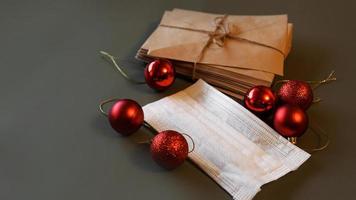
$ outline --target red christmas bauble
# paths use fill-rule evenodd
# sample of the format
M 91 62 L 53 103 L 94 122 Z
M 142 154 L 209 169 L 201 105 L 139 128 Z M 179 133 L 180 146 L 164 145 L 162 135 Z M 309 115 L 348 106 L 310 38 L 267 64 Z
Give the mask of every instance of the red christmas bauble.
M 308 126 L 308 117 L 305 111 L 299 107 L 287 104 L 279 107 L 275 112 L 273 121 L 274 129 L 281 135 L 285 137 L 298 137 L 304 134 Z
M 244 97 L 244 104 L 246 108 L 256 114 L 264 114 L 272 110 L 275 106 L 276 102 L 276 98 L 271 88 L 264 86 L 255 86 L 248 90 Z
M 186 140 L 183 135 L 175 131 L 171 130 L 168 130 L 160 132 L 152 139 L 150 147 L 151 153 L 153 160 L 161 166 L 167 169 L 173 169 L 177 167 L 183 163 L 186 159 L 188 155 L 188 144 Z
M 277 92 L 277 96 L 280 101 L 287 104 L 294 105 L 298 106 L 305 110 L 309 108 L 312 103 L 313 99 L 313 93 L 312 89 L 309 84 L 304 81 L 294 80 L 289 80 L 281 86 Z
M 142 109 L 140 105 L 135 101 L 128 99 L 123 99 L 119 100 L 113 105 L 109 111 L 108 115 L 109 121 L 113 129 L 117 131 L 119 133 L 125 136 L 129 135 L 133 133 L 139 129 L 143 123 L 144 119 L 144 114 Z
M 159 91 L 160 91 L 164 90 L 168 88 L 174 83 L 175 79 L 175 69 L 171 62 L 167 60 L 162 59 L 158 59 L 151 62 L 146 66 L 144 73 L 146 82 L 150 87 Z

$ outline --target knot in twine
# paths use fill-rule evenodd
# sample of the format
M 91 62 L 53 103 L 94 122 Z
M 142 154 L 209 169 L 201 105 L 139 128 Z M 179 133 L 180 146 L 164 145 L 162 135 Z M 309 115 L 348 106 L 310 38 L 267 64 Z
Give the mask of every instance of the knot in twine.
M 225 16 L 217 17 L 214 20 L 216 28 L 215 29 L 213 32 L 209 32 L 208 34 L 211 41 L 209 41 L 213 43 L 220 47 L 223 47 L 225 43 L 225 39 L 228 37 L 229 33 L 230 33 L 229 28 L 224 25 L 225 20 L 227 17 L 227 15 L 223 15 Z M 209 43 L 208 44 L 209 46 Z
M 225 41 L 225 39 L 229 36 L 230 32 L 229 28 L 225 26 L 225 21 L 228 16 L 226 15 L 218 17 L 217 16 L 214 20 L 215 24 L 215 30 L 211 32 L 207 32 L 207 33 L 209 37 L 208 41 L 205 44 L 193 64 L 192 79 L 195 80 L 196 78 L 196 70 L 198 62 L 200 62 L 206 50 L 210 45 L 211 43 L 215 44 L 219 47 L 224 47 Z

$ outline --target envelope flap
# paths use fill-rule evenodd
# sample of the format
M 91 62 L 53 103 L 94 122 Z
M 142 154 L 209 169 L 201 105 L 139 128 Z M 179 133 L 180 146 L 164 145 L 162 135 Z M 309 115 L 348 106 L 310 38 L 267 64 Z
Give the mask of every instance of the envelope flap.
M 215 18 L 223 15 L 212 14 L 194 11 L 184 10 L 179 9 L 175 9 L 172 11 L 165 11 L 165 12 L 160 23 L 162 25 L 171 26 L 179 28 L 186 28 L 195 30 L 208 31 L 210 32 L 215 30 L 216 26 L 214 22 Z
M 159 26 L 151 35 L 146 41 L 141 48 L 148 50 L 148 55 L 159 57 L 163 57 L 171 59 L 182 60 L 193 62 L 198 57 L 201 52 L 203 47 L 206 43 L 209 38 L 206 34 L 198 32 L 191 32 L 180 29 L 175 29 L 164 27 Z
M 272 15 L 268 16 L 229 16 L 227 19 L 227 25 L 229 30 L 232 34 L 245 39 L 274 47 L 280 50 L 286 54 L 285 50 L 285 46 L 287 41 L 288 31 L 288 19 L 287 15 Z

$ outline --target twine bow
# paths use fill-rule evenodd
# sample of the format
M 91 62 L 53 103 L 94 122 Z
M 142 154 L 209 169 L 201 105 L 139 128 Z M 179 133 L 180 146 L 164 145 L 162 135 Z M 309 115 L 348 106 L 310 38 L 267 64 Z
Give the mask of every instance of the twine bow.
M 283 55 L 284 59 L 286 57 L 285 53 L 279 49 L 275 47 L 265 44 L 261 43 L 251 40 L 240 37 L 235 33 L 232 33 L 230 29 L 230 24 L 226 24 L 225 22 L 228 17 L 228 15 L 222 15 L 224 16 L 219 16 L 214 19 L 215 27 L 214 31 L 208 31 L 204 30 L 181 27 L 169 25 L 160 24 L 160 26 L 171 28 L 174 28 L 198 32 L 205 33 L 210 37 L 207 41 L 203 46 L 200 51 L 200 52 L 193 63 L 192 79 L 195 80 L 196 75 L 196 71 L 197 65 L 202 59 L 206 50 L 208 49 L 211 44 L 215 44 L 219 47 L 223 48 L 225 44 L 225 41 L 227 38 L 241 41 L 246 42 L 268 48 L 272 49 Z

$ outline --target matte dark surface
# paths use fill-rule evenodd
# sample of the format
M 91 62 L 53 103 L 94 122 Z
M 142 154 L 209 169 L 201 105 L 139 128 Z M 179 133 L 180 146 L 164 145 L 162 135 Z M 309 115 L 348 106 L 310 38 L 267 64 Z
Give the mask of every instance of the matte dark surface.
M 323 78 L 332 70 L 336 70 L 338 81 L 317 90 L 316 95 L 325 99 L 322 103 L 313 106 L 308 112 L 309 116 L 331 135 L 331 146 L 326 150 L 314 155 L 301 168 L 277 181 L 265 185 L 254 199 L 259 200 L 300 200 L 353 199 L 356 186 L 355 124 L 355 78 L 356 26 L 355 19 L 356 1 L 337 1 L 283 0 L 261 1 L 252 0 L 196 1 L 114 1 L 102 0 L 26 1 L 0 0 L 0 195 L 0 200 L 96 200 L 157 199 L 184 200 L 203 199 L 209 200 L 230 199 L 229 195 L 192 164 L 188 163 L 173 171 L 166 171 L 157 166 L 150 158 L 148 146 L 135 144 L 149 133 L 143 129 L 128 139 L 120 137 L 110 128 L 109 122 L 98 112 L 98 101 L 112 96 L 135 99 L 143 105 L 185 88 L 189 82 L 179 78 L 169 92 L 157 93 L 143 85 L 134 85 L 126 81 L 106 62 L 98 54 L 98 50 L 106 50 L 123 58 L 122 64 L 129 69 L 132 76 L 143 79 L 143 64 L 133 59 L 136 50 L 160 19 L 163 11 L 175 7 L 220 13 L 243 14 L 272 14 L 289 13 L 290 21 L 295 24 L 293 50 L 287 60 L 285 78 L 312 80 Z

